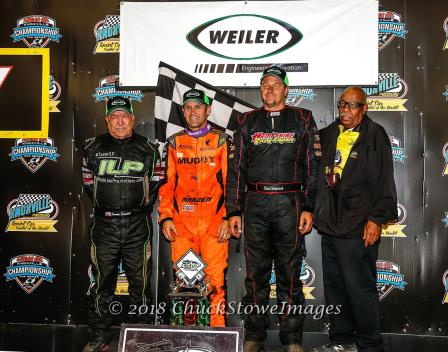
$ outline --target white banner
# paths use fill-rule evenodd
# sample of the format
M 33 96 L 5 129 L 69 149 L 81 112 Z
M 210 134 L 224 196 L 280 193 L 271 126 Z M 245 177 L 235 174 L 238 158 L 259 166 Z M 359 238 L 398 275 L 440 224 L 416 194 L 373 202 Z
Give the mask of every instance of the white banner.
M 305 0 L 300 1 L 231 1 L 209 2 L 121 2 L 120 55 L 120 84 L 124 86 L 157 86 L 159 61 L 163 61 L 215 86 L 222 87 L 258 87 L 262 69 L 274 64 L 282 66 L 288 73 L 291 86 L 319 86 L 376 85 L 378 76 L 378 0 Z

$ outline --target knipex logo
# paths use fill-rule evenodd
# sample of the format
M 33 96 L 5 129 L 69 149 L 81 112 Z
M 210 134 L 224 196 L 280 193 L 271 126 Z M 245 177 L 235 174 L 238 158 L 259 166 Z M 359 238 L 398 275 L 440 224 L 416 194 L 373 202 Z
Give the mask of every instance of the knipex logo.
M 250 14 L 237 14 L 218 18 L 204 23 L 191 31 L 186 37 L 190 44 L 203 51 L 209 54 L 229 59 L 246 60 L 256 59 L 274 55 L 280 52 L 284 51 L 297 44 L 304 37 L 298 29 L 287 23 L 275 18 L 265 16 Z
M 1 88 L 6 79 L 12 70 L 13 68 L 13 66 L 0 66 L 0 88 Z

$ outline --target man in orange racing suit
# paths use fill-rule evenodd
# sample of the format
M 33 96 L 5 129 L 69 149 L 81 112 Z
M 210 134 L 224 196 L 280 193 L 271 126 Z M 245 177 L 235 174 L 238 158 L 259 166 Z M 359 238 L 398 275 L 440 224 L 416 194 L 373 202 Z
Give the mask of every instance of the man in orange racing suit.
M 171 242 L 172 262 L 176 263 L 190 248 L 200 255 L 207 265 L 205 272 L 211 287 L 210 301 L 211 307 L 211 326 L 225 326 L 225 309 L 224 271 L 227 266 L 228 246 L 228 240 L 230 236 L 224 203 L 224 194 L 227 171 L 227 161 L 228 137 L 224 132 L 213 129 L 207 120 L 211 110 L 209 99 L 203 91 L 196 89 L 191 89 L 183 95 L 183 112 L 188 128 L 168 138 L 167 149 L 165 153 L 166 161 L 166 182 L 161 188 L 159 194 L 159 219 L 165 238 Z

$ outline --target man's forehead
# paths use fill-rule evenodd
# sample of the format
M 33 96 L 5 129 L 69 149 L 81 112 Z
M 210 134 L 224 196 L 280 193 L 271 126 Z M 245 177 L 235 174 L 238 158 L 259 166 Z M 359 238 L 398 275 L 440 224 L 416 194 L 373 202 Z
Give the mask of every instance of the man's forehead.
M 131 117 L 134 115 L 124 110 L 115 110 L 110 114 L 105 117 L 109 117 L 120 116 L 127 117 Z
M 188 107 L 202 106 L 206 107 L 207 106 L 206 104 L 195 101 L 190 101 L 186 102 L 183 106 L 183 107 L 190 106 Z
M 273 75 L 266 75 L 261 82 L 262 84 L 267 83 L 277 83 L 277 82 L 283 85 L 284 85 L 283 81 L 278 77 Z

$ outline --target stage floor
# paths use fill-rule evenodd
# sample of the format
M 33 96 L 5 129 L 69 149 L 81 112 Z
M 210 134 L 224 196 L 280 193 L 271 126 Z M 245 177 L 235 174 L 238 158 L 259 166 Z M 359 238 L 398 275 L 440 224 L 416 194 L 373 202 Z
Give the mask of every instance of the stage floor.
M 87 327 L 82 325 L 45 325 L 23 324 L 12 324 L 0 323 L 0 352 L 7 351 L 34 352 L 81 352 L 87 341 Z M 382 334 L 385 347 L 385 352 L 444 352 L 448 351 L 448 336 L 416 335 L 394 334 Z M 329 342 L 326 334 L 310 332 L 304 332 L 303 345 L 307 352 L 309 348 Z M 273 351 L 278 352 L 282 351 L 281 346 L 278 341 L 278 331 L 269 329 L 266 344 L 271 348 L 267 351 Z M 117 348 L 118 342 L 119 328 L 116 327 L 117 337 L 112 343 L 109 352 L 115 352 Z

